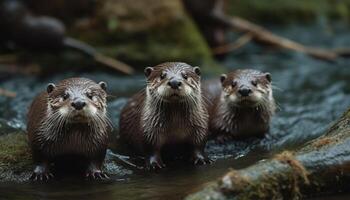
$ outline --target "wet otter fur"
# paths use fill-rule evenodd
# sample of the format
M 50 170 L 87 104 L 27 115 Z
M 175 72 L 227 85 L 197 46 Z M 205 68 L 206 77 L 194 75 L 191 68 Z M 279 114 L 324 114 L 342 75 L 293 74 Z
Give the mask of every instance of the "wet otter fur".
M 273 95 L 271 83 L 271 75 L 268 73 L 264 73 L 257 70 L 249 69 L 238 69 L 227 74 L 223 74 L 220 78 L 221 86 L 214 87 L 213 84 L 206 84 L 206 92 L 207 98 L 211 100 L 209 111 L 210 115 L 209 128 L 212 136 L 222 142 L 226 140 L 247 138 L 250 137 L 264 137 L 269 130 L 269 125 L 271 118 L 274 114 L 276 109 L 276 104 Z
M 57 85 L 52 83 L 48 84 L 47 91 L 41 93 L 35 98 L 30 107 L 28 115 L 27 131 L 35 166 L 31 180 L 47 180 L 54 177 L 50 170 L 50 165 L 63 166 L 68 169 L 72 169 L 78 165 L 83 165 L 86 177 L 91 178 L 107 178 L 107 175 L 100 170 L 104 160 L 108 142 L 108 135 L 111 129 L 111 124 L 106 113 L 106 82 L 95 83 L 91 80 L 83 78 L 71 78 L 60 81 Z M 73 163 L 70 161 L 77 161 Z
M 133 96 L 121 112 L 120 125 L 120 134 L 121 140 L 128 144 L 133 151 L 140 155 L 145 156 L 147 169 L 157 169 L 165 167 L 162 157 L 171 155 L 163 152 L 169 148 L 175 151 L 186 151 L 182 153 L 189 153 L 190 159 L 194 164 L 205 164 L 210 161 L 203 153 L 207 138 L 208 120 L 208 114 L 201 91 L 200 78 L 200 71 L 199 67 L 193 67 L 185 63 L 177 62 L 166 62 L 153 67 L 146 67 L 145 74 L 147 78 L 147 85 L 146 89 Z

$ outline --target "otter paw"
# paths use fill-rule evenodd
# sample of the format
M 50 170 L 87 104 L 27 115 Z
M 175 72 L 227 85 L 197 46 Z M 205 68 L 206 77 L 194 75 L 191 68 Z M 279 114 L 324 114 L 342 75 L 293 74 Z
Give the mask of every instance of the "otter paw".
M 51 173 L 50 173 L 46 166 L 42 166 L 38 165 L 39 166 L 36 166 L 30 178 L 28 178 L 32 181 L 48 181 L 48 180 L 53 178 L 55 176 Z
M 160 169 L 165 168 L 165 164 L 162 161 L 160 157 L 156 156 L 151 156 L 146 163 L 146 169 L 151 170 L 156 170 Z
M 55 176 L 51 173 L 33 173 L 30 178 L 30 180 L 35 181 L 47 181 L 53 178 Z
M 192 163 L 195 165 L 202 165 L 211 164 L 212 162 L 212 160 L 207 157 L 203 155 L 200 154 L 195 156 L 192 159 Z
M 100 170 L 94 170 L 92 171 L 87 171 L 85 175 L 86 179 L 96 180 L 109 179 L 109 176 L 105 173 Z

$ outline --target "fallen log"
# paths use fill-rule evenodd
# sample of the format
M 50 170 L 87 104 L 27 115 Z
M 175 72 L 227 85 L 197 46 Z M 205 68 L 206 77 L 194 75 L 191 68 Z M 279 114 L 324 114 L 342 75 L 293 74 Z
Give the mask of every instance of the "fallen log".
M 221 56 L 229 52 L 237 49 L 252 41 L 280 48 L 287 49 L 303 53 L 318 59 L 329 61 L 333 61 L 340 57 L 350 57 L 350 49 L 331 49 L 307 46 L 292 40 L 275 34 L 263 27 L 236 16 L 230 16 L 225 13 L 226 9 L 229 5 L 229 1 L 223 0 L 183 0 L 184 5 L 189 13 L 190 13 L 198 25 L 210 46 L 214 55 Z M 229 30 L 239 32 L 245 34 L 232 44 L 227 44 L 227 40 L 224 33 Z
M 296 151 L 286 151 L 279 154 L 268 160 L 261 161 L 250 167 L 239 170 L 232 170 L 217 181 L 210 183 L 199 191 L 190 195 L 185 199 L 189 200 L 206 199 L 294 199 L 298 199 L 302 196 L 318 196 L 322 195 L 348 191 L 350 187 L 350 108 L 324 135 L 306 144 Z
M 231 28 L 236 31 L 241 32 L 252 35 L 252 40 L 262 43 L 280 48 L 282 48 L 304 53 L 316 58 L 329 61 L 333 61 L 338 58 L 337 52 L 332 50 L 328 49 L 319 48 L 306 46 L 302 44 L 280 36 L 274 34 L 263 27 L 257 25 L 239 17 L 233 16 L 233 17 L 222 14 L 222 12 L 217 12 L 213 14 L 213 17 L 225 24 L 227 27 Z
M 252 39 L 252 35 L 248 33 L 247 33 L 237 39 L 234 43 L 228 44 L 222 46 L 216 47 L 212 49 L 212 53 L 215 55 L 224 54 L 228 52 L 236 50 L 244 46 L 249 43 Z
M 96 51 L 95 48 L 89 45 L 88 44 L 70 37 L 66 37 L 63 42 L 66 47 L 69 47 L 77 50 L 91 57 L 97 62 L 128 75 L 130 75 L 134 73 L 134 69 L 130 66 L 118 60 L 104 55 Z

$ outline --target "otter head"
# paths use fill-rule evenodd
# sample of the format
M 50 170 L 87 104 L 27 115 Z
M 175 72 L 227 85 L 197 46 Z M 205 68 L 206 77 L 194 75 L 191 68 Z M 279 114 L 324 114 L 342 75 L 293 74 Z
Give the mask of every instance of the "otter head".
M 48 98 L 48 109 L 52 116 L 56 115 L 58 119 L 64 119 L 72 123 L 78 123 L 87 122 L 97 118 L 104 118 L 106 114 L 106 96 L 107 98 L 106 89 L 107 86 L 105 82 L 96 83 L 88 79 L 82 78 L 70 78 L 62 81 L 56 85 L 52 83 L 48 84 L 47 88 Z
M 225 101 L 234 106 L 242 106 L 253 107 L 258 106 L 272 99 L 271 79 L 271 75 L 269 73 L 265 73 L 255 70 L 245 69 L 247 70 L 236 70 L 230 73 L 226 74 L 222 74 L 220 78 L 222 85 L 223 90 L 222 95 Z
M 193 67 L 185 63 L 175 62 L 170 62 L 158 65 L 154 67 L 149 67 L 145 68 L 145 75 L 147 78 L 147 93 L 156 99 L 166 102 L 186 101 L 190 100 L 194 100 L 198 97 L 201 90 L 200 87 L 200 67 Z

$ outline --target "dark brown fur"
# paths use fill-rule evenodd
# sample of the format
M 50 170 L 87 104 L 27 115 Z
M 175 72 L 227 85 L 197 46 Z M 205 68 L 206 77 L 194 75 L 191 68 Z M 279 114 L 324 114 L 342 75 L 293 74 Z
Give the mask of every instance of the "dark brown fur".
M 184 63 L 174 63 L 164 63 L 152 68 L 146 68 L 145 71 L 147 78 L 147 88 L 132 97 L 122 111 L 120 121 L 120 133 L 121 139 L 127 143 L 137 154 L 146 156 L 146 165 L 150 168 L 160 168 L 164 167 L 161 156 L 161 152 L 166 148 L 170 146 L 174 146 L 181 151 L 182 145 L 186 145 L 194 163 L 199 163 L 204 164 L 209 160 L 203 155 L 203 151 L 207 137 L 207 129 L 208 115 L 201 92 L 199 70 L 198 68 L 194 68 Z M 193 91 L 192 98 L 188 94 L 173 100 L 171 95 L 167 97 L 158 97 L 156 90 L 166 85 L 175 78 L 182 82 L 183 87 L 179 90 L 185 91 L 184 87 L 191 87 Z M 160 78 L 163 73 L 167 73 L 167 77 Z M 173 91 L 169 86 L 168 90 Z
M 206 84 L 206 92 L 207 96 L 212 102 L 209 108 L 209 113 L 210 117 L 209 128 L 212 135 L 222 141 L 233 138 L 237 139 L 251 137 L 263 137 L 268 132 L 270 120 L 275 111 L 276 106 L 272 95 L 271 78 L 269 73 L 265 73 L 255 70 L 236 70 L 221 77 L 221 86 L 219 82 Z M 238 101 L 233 103 L 229 101 L 229 95 L 233 94 L 240 98 L 238 91 L 241 88 L 247 88 L 251 90 L 253 94 L 261 90 L 262 99 L 258 105 L 255 101 L 248 98 L 246 101 Z
M 28 136 L 33 156 L 33 160 L 36 165 L 32 179 L 46 180 L 53 176 L 50 172 L 49 167 L 50 163 L 62 164 L 69 168 L 74 168 L 73 164 L 66 161 L 65 163 L 59 162 L 71 158 L 77 162 L 76 164 L 86 163 L 86 175 L 94 178 L 105 177 L 101 170 L 105 155 L 108 142 L 108 135 L 111 128 L 109 121 L 105 114 L 106 110 L 106 100 L 105 83 L 102 82 L 98 84 L 88 79 L 80 78 L 70 78 L 62 81 L 55 86 L 51 83 L 48 87 L 47 92 L 43 92 L 35 98 L 29 109 L 27 128 Z M 96 113 L 88 117 L 72 117 L 71 113 L 67 118 L 60 120 L 59 108 L 67 107 L 71 109 L 71 104 L 77 99 L 86 102 L 86 110 L 92 106 L 97 109 Z M 72 109 L 72 113 L 79 111 Z M 63 96 L 69 94 L 69 97 L 65 96 L 65 101 Z

